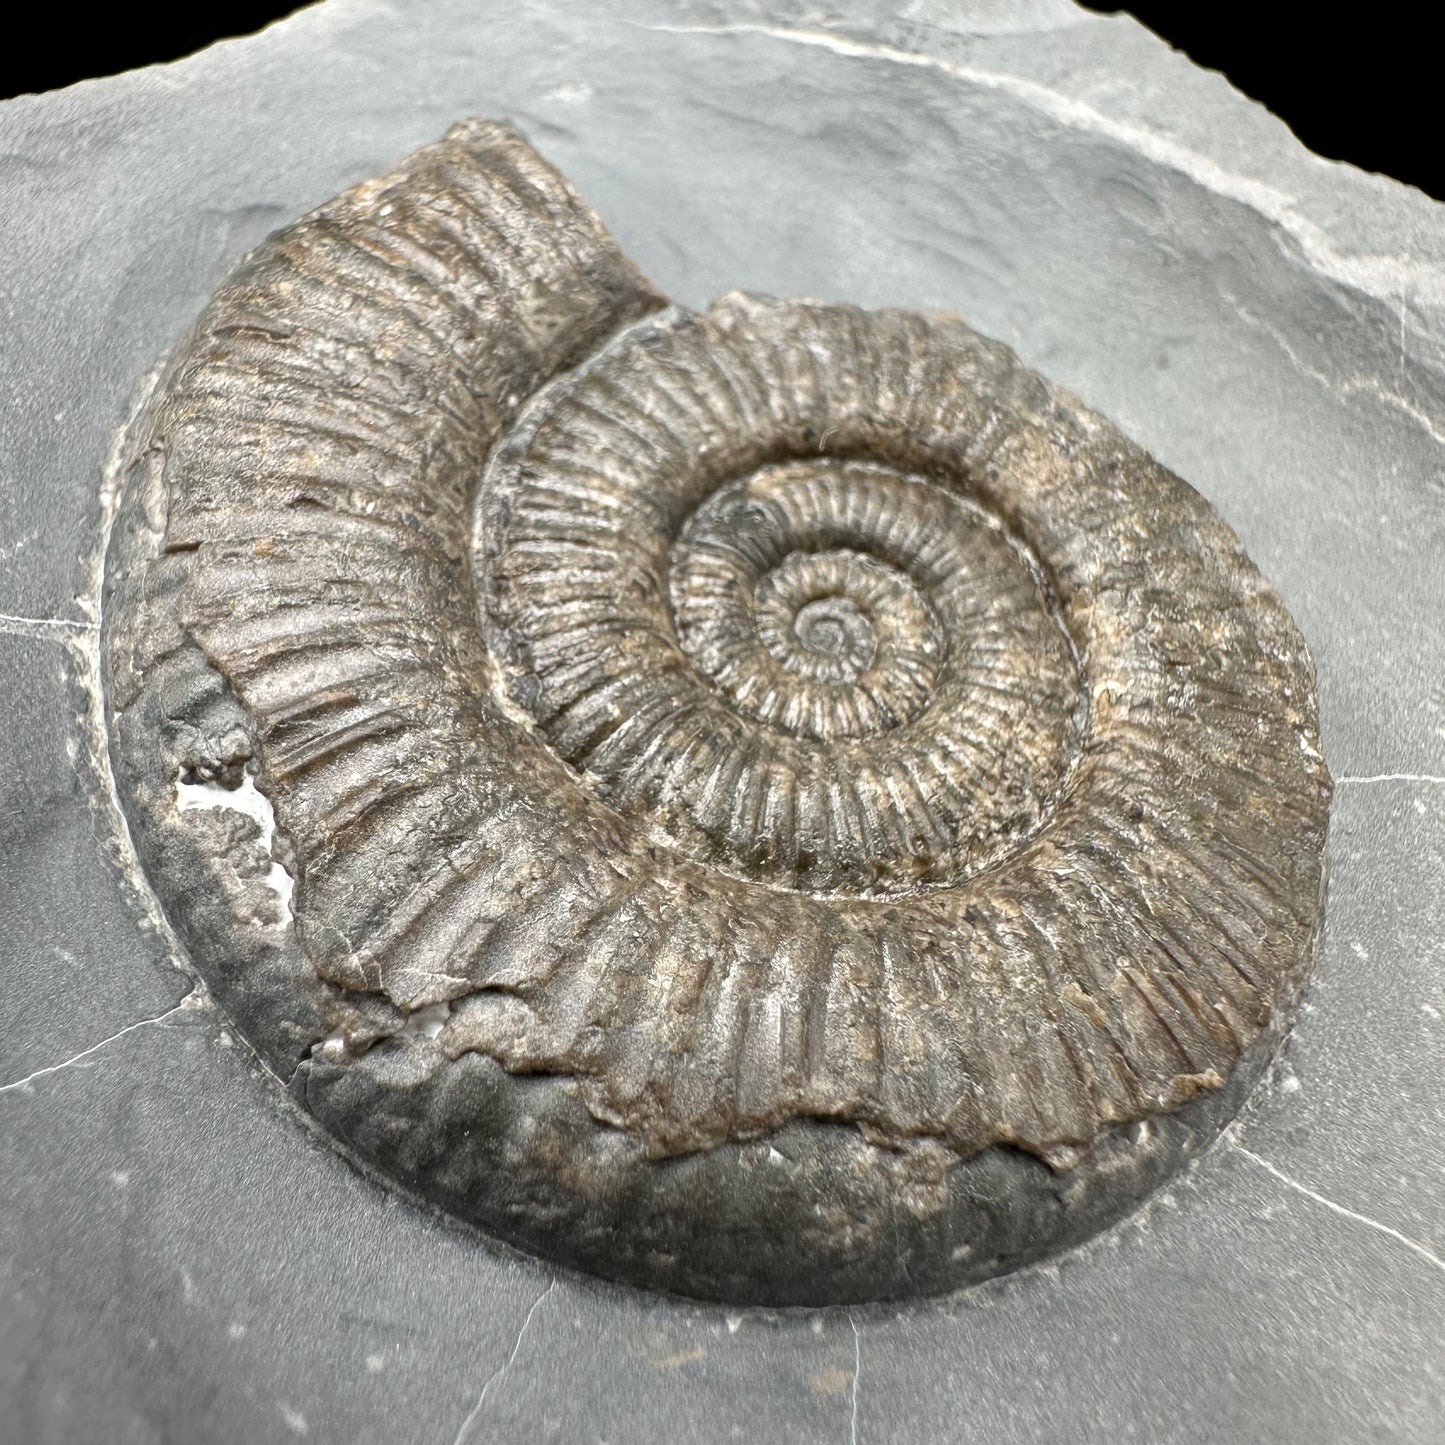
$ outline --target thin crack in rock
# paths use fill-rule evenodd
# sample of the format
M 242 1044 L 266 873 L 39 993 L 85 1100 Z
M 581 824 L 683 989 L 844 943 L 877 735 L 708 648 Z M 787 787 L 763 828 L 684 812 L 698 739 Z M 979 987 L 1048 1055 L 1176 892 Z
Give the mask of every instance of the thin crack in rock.
M 850 1445 L 857 1445 L 858 1435 L 858 1390 L 861 1367 L 861 1336 L 855 1316 L 849 1311 L 848 1317 L 854 1340 L 854 1367 L 850 1390 Z
M 1335 779 L 1336 786 L 1373 784 L 1391 782 L 1414 782 L 1430 784 L 1445 784 L 1445 776 L 1399 773 L 1364 776 L 1343 776 Z
M 0 634 L 32 638 L 48 637 L 58 634 L 65 635 L 97 633 L 100 625 L 94 622 L 56 618 L 34 618 L 8 614 L 0 614 Z
M 22 1089 L 39 1079 L 78 1065 L 120 1038 L 142 1028 L 161 1023 L 180 1012 L 193 1008 L 196 995 L 194 989 L 174 1006 L 161 1014 L 136 1021 L 122 1028 L 111 1035 L 62 1062 L 41 1068 L 22 1078 L 0 1086 L 0 1094 Z
M 1007 94 L 1066 127 L 1099 135 L 1186 177 L 1213 194 L 1247 207 L 1291 236 L 1310 266 L 1331 280 L 1375 299 L 1396 305 L 1403 290 L 1416 290 L 1408 278 L 1418 279 L 1420 292 L 1439 290 L 1439 280 L 1424 266 L 1407 267 L 1398 256 L 1342 256 L 1329 244 L 1326 232 L 1296 212 L 1294 197 L 1264 182 L 1230 171 L 1206 155 L 1145 128 L 1113 118 L 1074 97 L 1024 77 L 962 64 L 941 57 L 819 30 L 746 22 L 726 25 L 656 25 L 639 27 L 663 33 L 725 36 L 751 34 L 787 43 L 820 48 L 840 56 L 933 70 L 960 81 Z M 1445 435 L 1434 420 L 1407 399 L 1368 380 L 1344 382 L 1344 391 L 1364 391 L 1401 410 L 1436 441 L 1445 445 Z M 1310 368 L 1301 368 L 1333 388 L 1337 384 Z M 1302 365 L 1281 337 L 1274 337 L 1292 359 Z
M 1374 378 L 1366 376 L 1333 377 L 1308 363 L 1295 349 L 1280 331 L 1252 312 L 1235 297 L 1222 290 L 1223 295 L 1243 322 L 1259 332 L 1280 349 L 1299 373 L 1313 381 L 1339 400 L 1348 402 L 1361 395 L 1372 398 L 1400 412 L 1404 417 L 1424 430 L 1435 444 L 1445 445 L 1445 432 L 1440 429 L 1433 418 L 1405 396 L 1382 385 Z
M 553 1277 L 546 1288 L 531 1305 L 526 1314 L 509 1357 L 484 1383 L 473 1407 L 463 1421 L 453 1441 L 453 1445 L 463 1445 L 469 1431 L 479 1415 L 492 1388 L 502 1379 L 515 1363 L 534 1317 L 540 1307 L 556 1288 L 557 1280 Z
M 1390 1238 L 1417 1255 L 1438 1271 L 1445 1275 L 1445 1261 L 1423 1245 L 1391 1227 L 1339 1204 L 1305 1185 L 1235 1140 L 1231 1139 L 1234 1149 L 1289 1188 L 1336 1214 L 1372 1229 Z

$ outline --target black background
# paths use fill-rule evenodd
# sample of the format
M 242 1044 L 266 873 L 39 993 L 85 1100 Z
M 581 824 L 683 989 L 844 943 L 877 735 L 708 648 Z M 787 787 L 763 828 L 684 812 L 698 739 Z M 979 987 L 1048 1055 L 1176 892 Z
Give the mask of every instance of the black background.
M 1223 71 L 1237 87 L 1281 116 L 1308 147 L 1323 155 L 1389 174 L 1445 200 L 1445 173 L 1435 99 L 1440 92 L 1438 48 L 1400 16 L 1427 11 L 1388 3 L 1354 15 L 1347 27 L 1327 20 L 1328 8 L 1198 0 L 1139 0 L 1126 7 L 1097 2 L 1086 7 L 1103 12 L 1124 7 L 1202 66 Z M 80 16 L 57 4 L 49 14 L 35 7 L 26 14 L 23 41 L 11 30 L 0 57 L 0 96 L 51 89 L 85 79 L 183 56 L 215 40 L 252 31 L 300 7 L 270 0 L 215 3 L 186 6 L 179 15 L 168 7 L 105 6 Z

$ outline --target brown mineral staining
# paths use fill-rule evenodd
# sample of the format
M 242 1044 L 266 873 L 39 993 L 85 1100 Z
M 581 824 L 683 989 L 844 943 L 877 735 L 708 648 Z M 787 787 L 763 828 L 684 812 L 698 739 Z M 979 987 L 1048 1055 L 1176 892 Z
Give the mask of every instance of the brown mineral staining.
M 954 318 L 730 295 L 701 315 L 666 307 L 567 185 L 510 130 L 476 121 L 271 238 L 218 293 L 173 366 L 135 448 L 165 506 L 148 588 L 175 609 L 167 624 L 241 706 L 295 871 L 299 948 L 338 1009 L 365 995 L 438 1024 L 392 1040 L 454 1062 L 477 1056 L 578 1089 L 600 1134 L 640 1144 L 633 1184 L 658 1160 L 735 1149 L 800 1120 L 857 1129 L 874 1155 L 929 1161 L 928 1217 L 947 1215 L 949 1167 L 999 1145 L 1072 1170 L 1102 1138 L 1216 1090 L 1279 1029 L 1309 967 L 1319 926 L 1330 781 L 1320 754 L 1310 658 L 1284 608 L 1207 503 L 1098 416 Z M 154 619 L 126 617 L 109 644 L 138 695 L 160 671 Z M 588 1194 L 548 1141 L 528 1157 Z M 340 1049 L 336 1069 L 363 1068 L 366 1051 Z

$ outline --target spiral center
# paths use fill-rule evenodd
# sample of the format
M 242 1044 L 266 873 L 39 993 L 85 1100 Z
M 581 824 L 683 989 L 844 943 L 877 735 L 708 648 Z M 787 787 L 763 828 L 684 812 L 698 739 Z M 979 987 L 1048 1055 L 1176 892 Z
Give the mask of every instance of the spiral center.
M 845 597 L 828 597 L 807 604 L 798 614 L 794 623 L 794 632 L 803 647 L 827 660 L 854 664 L 860 672 L 872 659 L 876 641 L 873 626 L 851 600 Z
M 780 732 L 826 741 L 876 736 L 909 723 L 927 706 L 947 651 L 947 640 L 932 606 L 909 569 L 911 557 L 875 536 L 872 521 L 849 514 L 861 502 L 878 507 L 898 486 L 912 486 L 897 475 L 856 463 L 844 468 L 806 463 L 771 468 L 716 492 L 691 516 L 674 550 L 670 586 L 680 645 L 697 668 L 743 715 Z
M 878 604 L 890 594 L 896 603 L 911 584 L 865 556 L 847 549 L 824 553 L 793 552 L 759 579 L 753 593 L 751 619 L 744 614 L 731 620 L 743 628 L 753 627 L 766 652 L 789 677 L 813 683 L 852 687 L 876 668 L 881 646 L 886 652 L 889 629 L 876 621 Z M 711 624 L 699 621 L 686 605 L 688 637 L 700 640 Z M 915 626 L 927 629 L 928 619 L 920 615 L 914 619 Z

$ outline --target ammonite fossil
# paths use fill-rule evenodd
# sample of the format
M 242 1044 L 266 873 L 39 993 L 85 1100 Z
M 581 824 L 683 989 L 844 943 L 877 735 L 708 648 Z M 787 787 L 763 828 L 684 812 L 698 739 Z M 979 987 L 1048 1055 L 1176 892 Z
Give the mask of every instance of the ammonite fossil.
M 270 238 L 216 294 L 132 430 L 107 576 L 105 644 L 113 764 L 141 857 L 169 917 L 224 1010 L 325 1129 L 390 1179 L 520 1246 L 617 1278 L 730 1300 L 817 1303 L 940 1291 L 1036 1259 L 1115 1220 L 1218 1132 L 1270 1058 L 1317 950 L 1330 782 L 1319 750 L 1311 662 L 1287 612 L 1209 505 L 1100 417 L 954 318 L 731 294 L 700 314 L 667 305 L 558 174 L 505 126 L 472 122 Z

